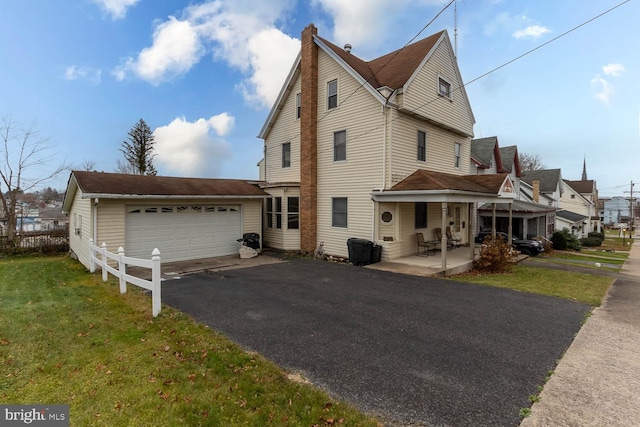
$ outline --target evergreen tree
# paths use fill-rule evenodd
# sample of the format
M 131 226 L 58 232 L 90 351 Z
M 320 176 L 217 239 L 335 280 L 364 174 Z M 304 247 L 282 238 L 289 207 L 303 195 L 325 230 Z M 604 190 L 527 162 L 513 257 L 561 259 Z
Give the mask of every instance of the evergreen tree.
M 144 120 L 140 119 L 129 131 L 127 141 L 123 141 L 121 151 L 123 152 L 126 162 L 130 166 L 133 173 L 143 175 L 154 175 L 158 174 L 153 165 L 152 161 L 155 156 L 153 153 L 154 136 L 151 130 Z

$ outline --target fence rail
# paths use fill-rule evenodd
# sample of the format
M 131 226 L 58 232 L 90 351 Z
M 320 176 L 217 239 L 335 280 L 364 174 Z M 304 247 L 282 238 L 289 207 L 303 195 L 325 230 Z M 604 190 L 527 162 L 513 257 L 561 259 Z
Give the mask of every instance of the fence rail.
M 96 246 L 91 238 L 90 241 L 90 270 L 93 274 L 99 266 L 102 271 L 102 280 L 107 282 L 109 273 L 118 278 L 120 287 L 120 293 L 125 294 L 127 289 L 126 284 L 129 283 L 151 291 L 152 297 L 152 314 L 154 318 L 160 313 L 161 307 L 161 256 L 160 252 L 157 248 L 153 250 L 151 259 L 144 259 L 129 257 L 125 256 L 124 249 L 120 246 L 117 253 L 108 252 L 106 242 L 100 246 Z M 127 273 L 127 265 L 150 269 L 152 273 L 152 280 L 147 280 L 131 275 Z M 117 268 L 110 265 L 109 261 L 113 261 L 117 266 Z

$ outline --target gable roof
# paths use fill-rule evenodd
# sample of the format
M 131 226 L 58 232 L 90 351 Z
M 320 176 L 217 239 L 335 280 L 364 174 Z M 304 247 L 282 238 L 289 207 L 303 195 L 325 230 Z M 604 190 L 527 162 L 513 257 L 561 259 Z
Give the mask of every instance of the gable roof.
M 594 193 L 595 189 L 595 184 L 594 180 L 581 180 L 577 181 L 567 180 L 563 181 L 576 191 L 582 194 L 590 194 Z
M 126 198 L 160 198 L 181 199 L 188 198 L 205 199 L 228 198 L 262 198 L 269 195 L 257 186 L 245 180 L 229 179 L 190 178 L 125 174 L 81 171 L 72 171 L 69 180 L 63 204 L 63 212 L 68 212 L 77 189 L 81 190 L 84 198 L 90 198 L 94 197 L 119 199 Z
M 471 158 L 480 168 L 487 169 L 491 167 L 491 163 L 492 157 L 495 158 L 496 164 L 496 172 L 503 172 L 503 164 L 501 158 L 501 152 L 498 145 L 498 140 L 496 136 L 476 139 L 471 140 Z
M 443 42 L 451 44 L 446 30 L 441 31 L 409 45 L 370 61 L 365 61 L 331 42 L 317 35 L 313 35 L 313 40 L 315 44 L 337 62 L 341 66 L 383 105 L 387 105 L 388 99 L 380 93 L 377 89 L 388 88 L 394 93 L 388 98 L 392 98 L 396 91 L 404 89 L 409 82 L 439 44 Z M 257 138 L 265 139 L 270 131 L 296 81 L 300 74 L 300 68 L 301 54 L 298 54 L 291 70 Z M 457 88 L 462 94 L 474 124 L 475 122 L 464 84 Z M 459 81 L 463 82 L 456 59 L 452 58 L 453 66 Z
M 562 194 L 562 186 L 561 169 L 547 169 L 545 170 L 535 170 L 523 172 L 521 179 L 530 185 L 532 185 L 534 180 L 540 181 L 540 191 L 543 193 L 552 193 L 559 188 Z
M 513 145 L 514 146 L 502 147 L 500 149 L 502 163 L 504 170 L 511 173 L 514 172 L 517 177 L 521 177 L 522 173 L 521 171 L 517 146 Z
M 566 210 L 559 210 L 556 212 L 556 216 L 564 219 L 568 221 L 573 223 L 585 220 L 589 217 L 583 215 Z

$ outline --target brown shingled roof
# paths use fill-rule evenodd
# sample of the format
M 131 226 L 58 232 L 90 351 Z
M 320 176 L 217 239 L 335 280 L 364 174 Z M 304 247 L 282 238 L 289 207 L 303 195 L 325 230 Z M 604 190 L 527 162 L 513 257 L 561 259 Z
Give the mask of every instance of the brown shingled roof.
M 367 62 L 350 53 L 323 38 L 317 36 L 324 44 L 332 50 L 375 88 L 386 86 L 392 89 L 397 89 L 403 86 L 411 76 L 445 31 L 441 31 L 426 38 L 378 58 L 371 61 Z
M 72 171 L 77 183 L 82 192 L 87 194 L 124 195 L 185 196 L 194 196 L 199 197 L 208 196 L 213 197 L 218 196 L 259 197 L 268 195 L 263 190 L 245 180 L 227 179 L 188 178 L 176 177 L 138 175 L 80 171 Z
M 494 174 L 470 175 L 456 175 L 419 169 L 400 182 L 392 187 L 390 191 L 422 191 L 451 190 L 493 194 L 498 194 L 500 190 L 501 186 L 508 174 L 504 173 Z

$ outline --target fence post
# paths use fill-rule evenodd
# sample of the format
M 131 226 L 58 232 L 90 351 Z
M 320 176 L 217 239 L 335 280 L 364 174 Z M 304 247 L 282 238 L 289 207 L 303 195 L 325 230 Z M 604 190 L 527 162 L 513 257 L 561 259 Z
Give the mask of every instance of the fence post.
M 89 269 L 90 273 L 95 273 L 96 267 L 94 259 L 94 242 L 92 238 L 90 238 L 89 241 L 90 256 L 89 265 Z
M 125 278 L 126 270 L 126 265 L 123 259 L 125 255 L 124 250 L 125 249 L 120 246 L 118 249 L 118 263 L 119 275 L 120 293 L 125 294 L 127 289 L 126 288 L 126 282 Z
M 101 246 L 102 262 L 102 280 L 106 282 L 108 279 L 108 273 L 106 267 L 108 262 L 106 254 L 107 249 L 107 245 L 105 241 Z
M 160 313 L 161 307 L 161 253 L 156 247 L 152 252 L 152 314 L 154 318 Z

